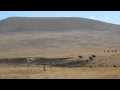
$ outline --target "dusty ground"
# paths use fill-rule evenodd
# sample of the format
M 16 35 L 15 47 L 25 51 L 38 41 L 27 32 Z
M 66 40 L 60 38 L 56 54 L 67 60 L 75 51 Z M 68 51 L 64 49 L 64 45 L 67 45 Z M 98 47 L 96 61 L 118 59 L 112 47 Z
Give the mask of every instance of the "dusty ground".
M 3 66 L 4 67 L 0 67 L 0 78 L 3 79 L 120 79 L 120 67 L 114 67 L 116 68 L 110 67 L 94 68 L 83 67 L 79 68 L 62 68 L 50 67 L 46 67 L 46 71 L 43 71 L 43 68 L 41 66 L 37 67 L 33 66 L 35 67 L 16 67 L 12 66 L 8 68 Z

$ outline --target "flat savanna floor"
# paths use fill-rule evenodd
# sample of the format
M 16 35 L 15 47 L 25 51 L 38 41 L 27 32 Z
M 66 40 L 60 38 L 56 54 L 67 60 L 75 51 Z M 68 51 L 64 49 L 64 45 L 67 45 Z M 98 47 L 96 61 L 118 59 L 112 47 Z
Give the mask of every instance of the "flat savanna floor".
M 0 79 L 120 79 L 120 67 L 100 67 L 102 68 L 98 67 L 93 68 L 87 67 L 71 68 L 66 68 L 50 67 L 46 66 L 46 71 L 44 71 L 42 66 L 34 66 L 26 67 L 12 66 L 8 67 L 2 66 L 0 68 Z

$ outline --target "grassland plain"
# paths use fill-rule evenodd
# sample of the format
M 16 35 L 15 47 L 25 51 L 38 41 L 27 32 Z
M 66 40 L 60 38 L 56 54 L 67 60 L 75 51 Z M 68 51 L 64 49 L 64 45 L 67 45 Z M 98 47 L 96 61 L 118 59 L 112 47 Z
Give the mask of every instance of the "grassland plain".
M 120 79 L 120 67 L 112 68 L 114 67 L 101 67 L 103 68 L 98 67 L 92 68 L 88 67 L 72 68 L 66 68 L 50 67 L 46 67 L 46 71 L 43 71 L 43 70 L 42 66 L 36 67 L 35 66 L 29 67 L 24 67 L 12 66 L 8 67 L 2 66 L 4 67 L 0 67 L 0 79 Z

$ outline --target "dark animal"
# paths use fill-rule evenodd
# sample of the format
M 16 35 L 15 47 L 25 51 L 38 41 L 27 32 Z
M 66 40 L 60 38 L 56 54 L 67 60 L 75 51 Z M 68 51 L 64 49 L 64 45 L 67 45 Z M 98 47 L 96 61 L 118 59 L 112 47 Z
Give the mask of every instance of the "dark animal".
M 86 63 L 90 62 L 88 61 L 90 60 L 86 60 Z
M 90 55 L 94 58 L 97 56 L 94 55 Z
M 115 52 L 117 52 L 116 49 Z
M 116 67 L 116 65 L 113 66 Z
M 80 59 L 84 57 L 81 56 L 78 56 Z
M 113 51 L 112 50 L 112 52 L 113 52 Z
M 105 51 L 104 50 L 104 52 L 105 52 Z
M 91 57 L 88 58 L 91 60 L 93 60 L 93 58 Z
M 109 50 L 108 51 L 109 53 Z
M 43 67 L 44 71 L 46 71 L 45 67 Z

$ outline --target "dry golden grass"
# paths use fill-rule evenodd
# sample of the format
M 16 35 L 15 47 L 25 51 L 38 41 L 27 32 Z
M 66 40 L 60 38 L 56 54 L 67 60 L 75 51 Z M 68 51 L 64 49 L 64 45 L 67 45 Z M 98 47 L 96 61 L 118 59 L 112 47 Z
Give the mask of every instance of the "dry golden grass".
M 33 66 L 29 67 L 18 67 L 20 66 L 16 67 L 11 66 L 9 67 L 1 66 L 0 69 L 0 79 L 120 79 L 120 67 L 108 67 L 96 68 L 98 67 L 94 68 L 87 67 L 73 68 L 64 68 L 52 67 L 48 67 L 47 65 L 46 70 L 47 71 L 43 71 L 43 70 L 42 66 L 37 67 Z

